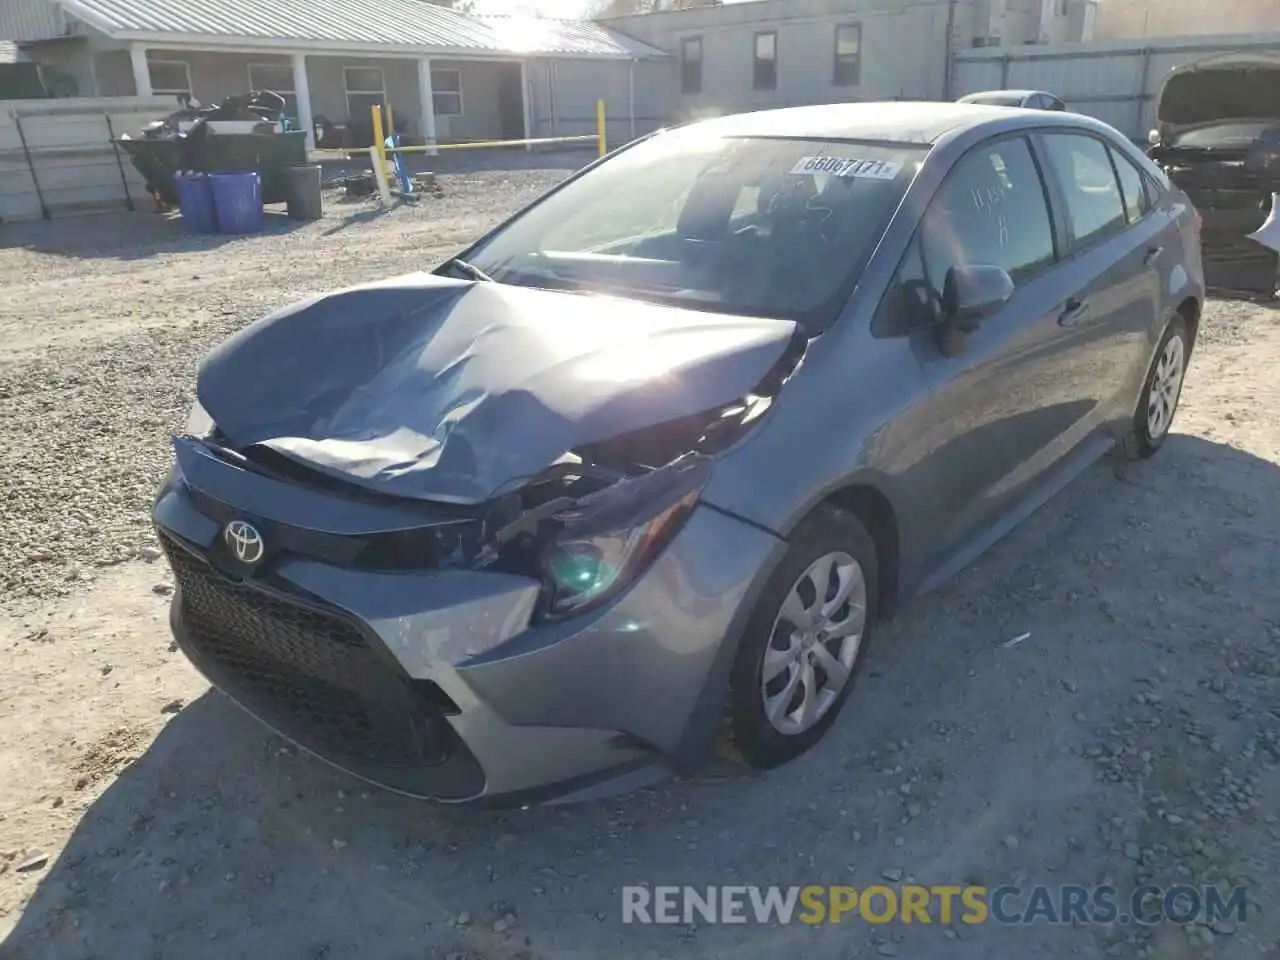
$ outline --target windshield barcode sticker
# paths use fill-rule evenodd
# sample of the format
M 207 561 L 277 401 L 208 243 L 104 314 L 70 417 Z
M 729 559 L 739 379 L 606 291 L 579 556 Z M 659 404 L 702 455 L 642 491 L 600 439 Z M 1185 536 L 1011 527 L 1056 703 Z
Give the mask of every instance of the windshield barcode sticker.
M 828 174 L 836 176 L 882 180 L 893 180 L 902 168 L 902 162 L 867 159 L 813 156 L 801 158 L 791 170 L 790 174 Z

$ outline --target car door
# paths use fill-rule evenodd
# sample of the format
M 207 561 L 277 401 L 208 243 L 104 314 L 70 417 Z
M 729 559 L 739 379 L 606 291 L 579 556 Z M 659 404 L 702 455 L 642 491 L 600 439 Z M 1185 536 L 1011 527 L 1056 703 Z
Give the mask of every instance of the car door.
M 1160 294 L 1157 270 L 1162 259 L 1173 254 L 1173 244 L 1166 254 L 1157 217 L 1147 216 L 1141 205 L 1127 206 L 1112 148 L 1099 136 L 1084 132 L 1044 133 L 1036 139 L 1056 188 L 1069 241 L 1062 266 L 1080 292 L 1062 304 L 1062 321 L 1073 342 L 1063 376 L 1070 379 L 1074 390 L 1091 403 L 1091 415 L 1074 440 L 1083 440 L 1089 430 L 1132 414 L 1137 391 L 1132 381 L 1132 370 L 1158 320 Z M 1129 189 L 1141 194 L 1141 175 L 1136 170 Z
M 1131 389 L 1139 389 L 1147 370 L 1151 340 L 1160 335 L 1165 307 L 1165 291 L 1182 286 L 1177 274 L 1184 270 L 1181 259 L 1183 243 L 1176 209 L 1159 203 L 1159 188 L 1119 144 L 1110 144 L 1111 155 L 1117 174 L 1136 253 L 1140 253 L 1142 270 L 1139 293 L 1146 298 L 1139 313 L 1149 325 L 1147 342 L 1133 330 L 1125 343 L 1131 346 L 1129 376 Z
M 982 540 L 1060 455 L 1061 438 L 1084 416 L 1084 399 L 1059 374 L 1070 362 L 1061 354 L 1072 334 L 1058 323 L 1063 303 L 1071 294 L 1056 263 L 1062 239 L 1055 226 L 1043 178 L 1027 137 L 1011 136 L 988 141 L 961 157 L 932 200 L 876 318 L 877 335 L 896 333 L 909 337 L 921 369 L 922 395 L 901 423 L 914 435 L 913 487 L 932 489 L 938 520 L 930 567 Z M 981 323 L 958 355 L 945 356 L 938 341 L 942 288 L 948 267 L 986 263 L 1004 268 L 1016 284 L 1011 299 Z

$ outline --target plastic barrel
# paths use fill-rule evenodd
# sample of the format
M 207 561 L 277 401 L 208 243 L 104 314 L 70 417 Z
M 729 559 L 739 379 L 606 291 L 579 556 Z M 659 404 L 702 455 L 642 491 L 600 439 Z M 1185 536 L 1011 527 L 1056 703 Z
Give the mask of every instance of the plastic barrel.
M 263 208 L 260 179 L 257 172 L 239 172 L 235 173 L 209 173 L 209 180 L 212 190 L 219 232 L 225 234 L 246 234 L 260 232 L 263 224 Z
M 287 204 L 288 216 L 293 219 L 308 221 L 321 219 L 322 213 L 322 167 L 318 164 L 293 165 L 289 170 L 290 190 Z
M 218 229 L 213 196 L 208 177 L 204 174 L 179 174 L 174 176 L 174 182 L 179 201 L 179 206 L 184 223 L 188 230 L 198 233 L 214 233 Z

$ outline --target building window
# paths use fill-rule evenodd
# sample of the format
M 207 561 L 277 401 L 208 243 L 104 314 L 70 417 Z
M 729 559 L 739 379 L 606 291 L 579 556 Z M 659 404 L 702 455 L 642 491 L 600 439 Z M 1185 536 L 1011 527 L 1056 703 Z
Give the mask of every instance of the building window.
M 248 66 L 249 84 L 251 90 L 269 91 L 281 95 L 286 101 L 284 111 L 285 116 L 296 120 L 299 116 L 295 80 L 291 64 L 275 64 L 255 63 Z
M 702 41 L 700 37 L 690 37 L 681 41 L 681 89 L 683 94 L 696 94 L 702 91 L 702 76 L 703 52 Z
M 857 86 L 860 81 L 861 24 L 843 24 L 836 27 L 833 72 L 833 85 L 838 86 Z
M 184 61 L 170 60 L 148 60 L 148 67 L 153 94 L 161 96 L 192 96 L 192 89 L 189 64 Z
M 385 78 L 381 68 L 373 67 L 345 67 L 344 72 L 344 82 L 349 118 L 363 120 L 370 118 L 372 107 L 378 105 L 388 107 L 385 86 Z
M 461 76 L 460 70 L 453 68 L 433 68 L 431 70 L 431 79 L 433 98 L 433 110 L 437 117 L 455 117 L 463 115 Z
M 775 31 L 755 33 L 754 42 L 753 71 L 753 87 L 757 90 L 774 90 L 777 86 L 777 35 Z

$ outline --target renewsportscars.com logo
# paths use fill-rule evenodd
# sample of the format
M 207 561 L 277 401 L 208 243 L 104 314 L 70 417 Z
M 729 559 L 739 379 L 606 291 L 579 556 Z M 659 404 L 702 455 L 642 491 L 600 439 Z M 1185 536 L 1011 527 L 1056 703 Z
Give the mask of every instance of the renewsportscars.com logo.
M 873 924 L 899 923 L 1030 924 L 1139 924 L 1213 922 L 1221 920 L 1244 922 L 1248 911 L 1247 887 L 1234 887 L 1225 892 L 1217 887 L 1139 885 L 1125 896 L 1113 885 L 1006 887 L 903 885 L 874 885 L 866 887 L 812 885 L 801 887 L 722 886 L 718 887 L 632 886 L 622 887 L 622 922 L 653 924 L 731 923 L 784 924 L 795 922 L 818 924 L 859 920 Z

